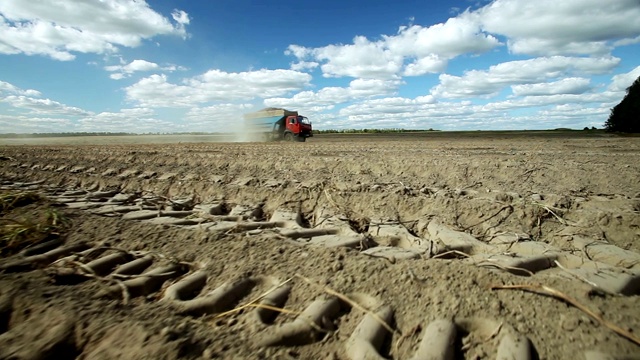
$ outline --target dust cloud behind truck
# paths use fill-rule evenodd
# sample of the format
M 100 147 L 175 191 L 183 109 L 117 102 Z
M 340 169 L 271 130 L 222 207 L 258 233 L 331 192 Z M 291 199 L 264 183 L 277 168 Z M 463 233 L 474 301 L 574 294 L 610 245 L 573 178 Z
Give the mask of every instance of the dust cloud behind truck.
M 304 142 L 309 137 L 313 136 L 311 123 L 307 117 L 299 115 L 297 111 L 291 111 L 280 108 L 266 108 L 256 112 L 245 114 L 244 119 L 245 130 L 254 138 L 260 138 L 267 141 L 272 141 L 279 140 Z

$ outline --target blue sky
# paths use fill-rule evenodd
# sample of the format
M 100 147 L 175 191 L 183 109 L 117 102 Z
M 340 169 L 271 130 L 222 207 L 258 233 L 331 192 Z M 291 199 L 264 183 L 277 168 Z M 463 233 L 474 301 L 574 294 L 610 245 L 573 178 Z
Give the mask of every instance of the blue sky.
M 339 1 L 159 0 L 155 1 L 109 0 L 1 0 L 0 5 L 0 133 L 124 131 L 134 133 L 239 130 L 242 114 L 266 107 L 283 107 L 309 116 L 316 129 L 389 128 L 458 130 L 580 128 L 603 125 L 611 109 L 625 96 L 625 90 L 640 74 L 640 2 L 636 0 L 603 0 L 385 1 Z

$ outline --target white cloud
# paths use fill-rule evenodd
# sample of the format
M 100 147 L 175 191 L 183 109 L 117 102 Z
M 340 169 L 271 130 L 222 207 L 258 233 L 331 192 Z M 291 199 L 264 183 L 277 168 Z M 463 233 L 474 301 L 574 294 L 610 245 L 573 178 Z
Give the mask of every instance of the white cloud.
M 482 33 L 476 18 L 471 13 L 463 13 L 457 17 L 451 18 L 446 22 L 427 27 L 416 25 L 408 27 L 402 27 L 396 36 L 384 36 L 385 43 L 392 52 L 407 56 L 420 58 L 426 56 L 436 55 L 443 58 L 451 58 L 468 53 L 480 53 L 485 52 L 501 44 L 493 35 Z
M 337 77 L 346 76 L 358 78 L 390 79 L 396 78 L 401 69 L 403 64 L 403 60 L 401 56 L 393 53 L 385 47 L 382 42 L 372 42 L 362 36 L 358 36 L 354 38 L 353 44 L 347 45 L 331 45 L 313 50 L 313 55 L 316 60 L 321 61 L 327 61 L 320 66 L 325 77 Z
M 147 60 L 134 60 L 130 63 L 125 65 L 118 65 L 106 66 L 104 70 L 111 71 L 119 71 L 125 73 L 132 73 L 136 71 L 149 71 L 158 69 L 160 67 L 156 63 L 145 61 Z
M 20 115 L 16 115 L 0 114 L 0 128 L 2 128 L 2 132 L 9 133 L 47 133 L 62 132 L 72 127 L 72 120 L 63 118 L 39 117 Z
M 605 54 L 611 50 L 611 41 L 637 38 L 640 34 L 640 7 L 637 0 L 612 0 L 608 1 L 594 0 L 541 0 L 533 2 L 528 0 L 497 0 L 475 12 L 484 31 L 505 36 L 509 39 L 508 44 L 511 51 L 519 54 L 542 55 L 569 54 Z
M 436 73 L 444 71 L 449 60 L 463 54 L 485 52 L 501 44 L 494 36 L 482 32 L 477 18 L 466 12 L 456 17 L 450 19 L 446 22 L 427 27 L 415 25 L 401 27 L 396 35 L 389 36 L 383 35 L 380 41 L 371 41 L 362 36 L 355 36 L 353 44 L 341 45 L 332 45 L 316 48 L 307 48 L 297 45 L 290 45 L 285 54 L 294 56 L 301 60 L 309 58 L 321 63 L 321 68 L 325 77 L 335 77 L 346 76 L 358 78 L 395 79 L 403 72 L 406 76 L 416 76 L 428 73 Z M 402 72 L 406 60 L 411 61 Z
M 315 62 L 299 61 L 300 62 L 292 63 L 291 66 L 291 70 L 298 71 L 302 71 L 314 69 L 318 67 L 319 63 Z
M 303 47 L 298 45 L 292 44 L 293 45 L 289 45 L 285 52 L 286 55 L 290 55 L 295 57 L 299 59 L 303 59 L 308 57 L 312 55 L 314 51 L 310 48 Z
M 553 82 L 517 85 L 510 86 L 515 96 L 534 96 L 543 95 L 566 94 L 582 94 L 590 89 L 590 79 L 572 77 Z
M 170 132 L 179 130 L 179 126 L 173 122 L 157 119 L 154 110 L 147 108 L 131 108 L 127 109 L 122 109 L 117 112 L 103 112 L 86 116 L 81 118 L 74 124 L 73 131 L 80 132 L 119 132 L 142 133 Z
M 550 105 L 583 104 L 608 104 L 614 102 L 619 96 L 619 94 L 605 91 L 601 93 L 573 94 L 560 94 L 546 95 L 526 96 L 519 98 L 493 102 L 480 106 L 481 110 L 487 112 L 499 112 L 525 108 L 529 108 L 533 109 L 540 108 Z
M 199 129 L 204 132 L 236 132 L 242 129 L 244 123 L 243 114 L 249 112 L 253 109 L 253 105 L 244 103 L 236 104 L 226 103 L 203 107 L 195 107 L 190 109 L 185 116 L 185 121 L 190 129 Z
M 321 68 L 325 77 L 338 77 L 347 76 L 357 78 L 382 79 L 391 79 L 396 78 L 402 67 L 403 60 L 401 56 L 393 54 L 385 48 L 383 42 L 372 42 L 361 36 L 356 36 L 352 45 L 329 45 L 324 47 L 312 49 L 306 48 L 296 45 L 290 45 L 285 53 L 296 56 L 300 60 L 310 57 L 322 64 Z
M 368 79 L 355 79 L 350 82 L 349 88 L 353 97 L 358 98 L 393 94 L 403 82 L 399 80 L 390 80 Z
M 605 106 L 595 107 L 586 107 L 580 104 L 561 104 L 553 107 L 549 109 L 541 110 L 538 114 L 542 116 L 550 117 L 575 118 L 592 117 L 595 115 L 599 115 L 603 117 L 608 116 L 610 112 L 610 108 Z M 600 126 L 603 124 L 599 124 Z
M 432 104 L 436 103 L 435 99 L 432 96 L 429 95 L 425 96 L 420 96 L 414 99 L 399 97 L 392 97 L 377 99 L 366 100 L 356 104 L 348 106 L 340 111 L 340 115 L 344 116 L 355 115 L 378 114 L 399 114 L 403 113 L 410 114 L 420 110 L 420 109 L 433 108 Z
M 0 114 L 0 124 L 3 132 L 15 132 L 19 133 L 32 132 L 58 132 L 68 130 L 64 128 L 73 123 L 71 119 L 83 116 L 91 116 L 93 113 L 77 107 L 69 106 L 53 100 L 40 98 L 42 95 L 39 91 L 31 89 L 25 90 L 7 82 L 0 81 L 0 104 L 6 104 L 12 108 L 8 114 Z
M 167 18 L 153 10 L 144 0 L 135 1 L 119 0 L 89 1 L 61 0 L 56 1 L 38 0 L 27 1 L 17 0 L 2 0 L 0 4 L 0 53 L 8 54 L 45 55 L 57 60 L 67 61 L 75 58 L 72 52 L 89 53 L 98 53 L 115 52 L 119 46 L 136 47 L 145 39 L 168 34 L 186 36 L 185 25 L 189 23 L 188 15 L 184 11 L 176 10 L 172 15 L 176 25 L 172 24 Z
M 291 44 L 285 52 L 301 61 L 311 61 L 319 63 L 325 77 L 344 77 L 386 79 L 396 78 L 400 75 L 417 76 L 432 73 L 443 73 L 450 60 L 462 55 L 484 53 L 502 45 L 499 38 L 506 38 L 509 50 L 514 53 L 541 56 L 566 55 L 579 55 L 606 56 L 614 47 L 640 43 L 640 7 L 637 0 L 568 0 L 564 1 L 546 0 L 535 2 L 528 0 L 496 0 L 476 10 L 464 12 L 441 23 L 430 26 L 413 24 L 401 27 L 396 35 L 381 35 L 381 40 L 373 41 L 361 36 L 356 36 L 351 44 L 335 44 L 314 48 Z
M 326 115 L 320 122 L 316 121 L 317 128 L 389 128 L 454 130 L 469 129 L 547 129 L 565 127 L 580 129 L 585 126 L 601 126 L 609 111 L 608 101 L 615 98 L 615 93 L 606 92 L 599 94 L 587 94 L 579 95 L 565 94 L 538 96 L 528 96 L 517 99 L 478 104 L 468 101 L 455 101 L 437 102 L 429 96 L 412 99 L 399 97 L 367 100 L 350 105 L 340 110 L 336 116 Z M 513 117 L 511 110 L 519 110 L 522 114 Z
M 428 55 L 414 61 L 414 62 L 407 65 L 404 72 L 404 75 L 409 76 L 416 76 L 423 75 L 429 73 L 440 73 L 444 72 L 446 68 L 448 63 L 448 59 L 441 58 L 437 55 Z
M 612 81 L 609 87 L 609 91 L 625 92 L 628 87 L 632 85 L 634 81 L 640 77 L 640 66 L 637 67 L 630 71 L 630 72 L 613 76 Z
M 263 70 L 234 73 L 225 72 L 220 70 L 210 70 L 202 75 L 183 80 L 182 85 L 174 84 L 168 81 L 166 75 L 153 75 L 142 79 L 136 83 L 126 88 L 127 99 L 147 107 L 191 107 L 197 104 L 220 101 L 224 102 L 281 96 L 293 91 L 298 91 L 310 84 L 311 76 L 306 73 L 283 69 L 273 70 L 262 69 Z
M 427 27 L 416 25 L 401 28 L 396 36 L 384 36 L 386 45 L 392 53 L 401 55 L 408 58 L 412 58 L 415 60 L 407 66 L 404 74 L 408 76 L 415 76 L 430 73 L 438 73 L 444 71 L 449 60 L 461 55 L 482 53 L 492 49 L 500 44 L 497 38 L 489 34 L 483 33 L 475 16 L 470 13 L 463 13 L 457 17 L 451 18 L 446 22 Z
M 479 53 L 487 51 L 500 44 L 494 36 L 482 33 L 476 19 L 467 12 L 458 17 L 449 19 L 446 23 L 425 27 L 417 25 L 401 27 L 397 35 L 389 36 L 383 35 L 380 41 L 371 41 L 362 36 L 355 36 L 353 44 L 341 45 L 332 45 L 316 48 L 307 48 L 297 45 L 290 45 L 285 54 L 294 56 L 300 60 L 309 59 L 322 63 L 321 68 L 325 77 L 347 77 L 378 79 L 396 79 L 402 72 L 406 59 L 411 61 L 403 74 L 409 76 L 415 76 L 430 73 L 442 72 L 446 67 L 448 60 L 466 53 Z
M 16 108 L 29 110 L 30 114 L 45 115 L 72 116 L 82 116 L 91 114 L 92 113 L 76 107 L 72 107 L 49 99 L 39 99 L 21 95 L 17 96 L 15 95 L 11 95 L 4 98 L 3 101 Z
M 629 45 L 637 44 L 640 43 L 640 35 L 634 38 L 627 38 L 620 40 L 615 41 L 613 44 L 614 47 Z
M 115 73 L 110 74 L 110 78 L 117 80 L 125 78 L 136 72 L 143 72 L 154 71 L 158 70 L 167 71 L 171 72 L 177 70 L 184 70 L 184 68 L 179 66 L 171 65 L 164 66 L 162 67 L 155 63 L 139 59 L 137 59 L 127 64 L 121 65 L 112 65 L 104 67 L 105 71 L 113 72 Z
M 190 24 L 190 19 L 188 15 L 185 11 L 175 9 L 172 13 L 172 17 L 177 23 L 182 25 L 186 25 Z
M 150 71 L 158 69 L 159 67 L 156 63 L 150 62 L 143 60 L 133 60 L 132 62 L 124 66 L 123 66 L 122 70 L 125 72 L 130 73 L 138 71 Z
M 290 98 L 268 98 L 264 100 L 265 106 L 274 107 L 284 107 L 307 108 L 319 107 L 323 109 L 329 109 L 338 104 L 352 100 L 376 96 L 388 95 L 394 93 L 400 85 L 402 81 L 396 80 L 360 79 L 351 80 L 349 87 L 326 87 L 316 91 L 304 91 L 296 94 Z
M 430 97 L 420 97 L 415 99 L 399 98 L 369 100 L 348 106 L 340 110 L 338 116 L 329 126 L 340 128 L 374 128 L 435 129 L 449 129 L 456 124 L 466 122 L 470 118 L 479 118 L 479 114 L 468 104 L 460 103 L 437 103 Z
M 492 66 L 487 70 L 473 70 L 465 72 L 463 76 L 457 76 L 445 74 L 440 75 L 440 84 L 432 89 L 432 94 L 437 97 L 448 98 L 458 98 L 484 96 L 493 96 L 500 92 L 504 87 L 512 85 L 541 83 L 546 81 L 571 75 L 591 75 L 607 73 L 615 68 L 619 63 L 621 59 L 613 57 L 593 58 L 554 56 L 507 62 Z
M 110 74 L 109 77 L 114 80 L 119 80 L 123 79 L 127 77 L 125 74 L 121 73 L 112 73 L 114 74 Z
M 31 89 L 24 90 L 17 87 L 12 84 L 8 83 L 9 82 L 0 81 L 0 96 L 5 95 L 3 94 L 23 95 L 31 97 L 39 97 L 42 95 L 39 91 Z

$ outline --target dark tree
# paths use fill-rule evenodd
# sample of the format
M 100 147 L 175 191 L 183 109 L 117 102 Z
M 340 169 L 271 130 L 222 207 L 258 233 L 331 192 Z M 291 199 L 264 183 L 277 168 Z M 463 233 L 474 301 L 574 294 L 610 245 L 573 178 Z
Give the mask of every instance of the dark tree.
M 621 102 L 612 109 L 609 117 L 604 126 L 609 131 L 632 133 L 640 133 L 640 77 L 638 77 L 631 86 L 627 89 L 627 93 Z

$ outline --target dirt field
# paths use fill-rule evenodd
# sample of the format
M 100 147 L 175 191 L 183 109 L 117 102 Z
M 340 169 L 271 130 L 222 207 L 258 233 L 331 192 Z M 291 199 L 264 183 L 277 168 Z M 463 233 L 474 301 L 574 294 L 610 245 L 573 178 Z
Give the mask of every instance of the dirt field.
M 0 260 L 0 359 L 486 359 L 640 359 L 640 139 L 605 136 L 563 136 L 486 133 L 453 135 L 318 136 L 305 143 L 192 143 L 17 146 L 0 146 L 3 245 L 12 244 Z M 22 229 L 38 230 L 40 246 L 15 245 Z M 51 232 L 35 226 L 46 220 Z M 14 200 L 17 195 L 40 194 Z

